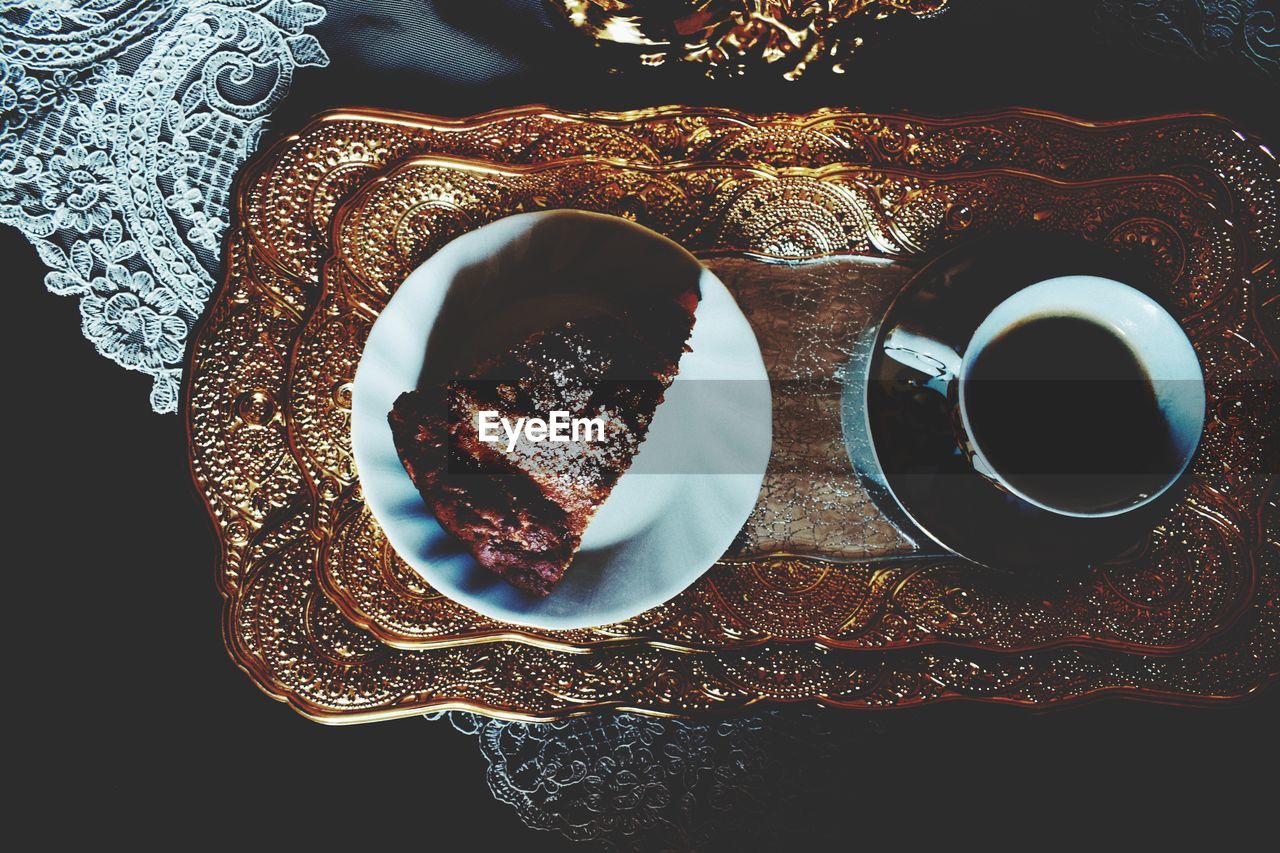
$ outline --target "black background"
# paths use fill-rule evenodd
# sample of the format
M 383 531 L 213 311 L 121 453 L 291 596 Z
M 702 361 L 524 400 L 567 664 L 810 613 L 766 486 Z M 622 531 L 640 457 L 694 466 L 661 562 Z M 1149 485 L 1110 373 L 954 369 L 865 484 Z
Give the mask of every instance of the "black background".
M 564 849 L 562 837 L 525 829 L 512 809 L 491 798 L 475 739 L 418 718 L 341 729 L 315 725 L 260 693 L 231 663 L 222 647 L 211 528 L 190 484 L 180 419 L 147 411 L 148 380 L 104 361 L 78 334 L 78 306 L 42 290 L 43 269 L 27 242 L 7 228 L 0 235 L 7 278 L 8 499 L 7 684 L 6 763 L 46 838 L 87 831 L 101 838 L 150 838 L 185 844 L 225 837 L 237 843 L 263 837 L 380 846 L 405 838 L 416 848 Z M 1022 104 L 1100 119 L 1202 109 L 1223 113 L 1274 143 L 1280 139 L 1280 86 L 1255 66 L 1226 54 L 1205 57 L 1186 50 L 1156 51 L 1136 34 L 1100 23 L 1091 3 L 959 1 L 940 19 L 892 27 L 863 51 L 844 78 L 818 74 L 795 85 L 755 81 L 714 85 L 679 70 L 607 75 L 592 54 L 529 3 L 513 8 L 478 0 L 428 14 L 424 4 L 333 4 L 319 36 L 335 61 L 328 69 L 302 71 L 274 126 L 286 130 L 328 105 L 373 104 L 455 115 L 526 101 L 573 107 L 627 107 L 668 102 L 721 103 L 762 111 L 836 104 L 948 114 Z M 882 715 L 830 791 L 774 829 L 796 841 L 863 840 L 879 828 L 913 849 L 927 840 L 1032 848 L 1073 838 L 1090 844 L 1151 843 L 1201 830 L 1228 845 L 1275 810 L 1278 690 L 1247 703 L 1208 710 L 1178 709 L 1113 700 L 1043 714 L 964 703 Z M 413 34 L 395 23 L 421 13 L 431 26 Z M 446 34 L 453 29 L 472 33 L 470 42 Z

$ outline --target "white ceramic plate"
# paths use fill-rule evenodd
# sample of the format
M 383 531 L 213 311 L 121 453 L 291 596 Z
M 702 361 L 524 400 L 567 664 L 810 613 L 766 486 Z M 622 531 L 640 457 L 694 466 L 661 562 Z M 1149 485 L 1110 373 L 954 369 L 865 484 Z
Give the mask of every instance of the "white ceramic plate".
M 413 272 L 395 293 L 372 328 L 357 370 L 352 399 L 352 445 L 366 501 L 397 552 L 437 591 L 487 616 L 507 622 L 544 629 L 571 629 L 609 624 L 631 618 L 679 594 L 725 553 L 751 512 L 760 490 L 771 447 L 771 402 L 764 364 L 752 329 L 724 285 L 677 244 L 626 220 L 575 211 L 548 211 L 514 216 L 486 225 L 451 242 Z M 476 334 L 512 335 L 609 301 L 610 290 L 649 287 L 674 275 L 696 276 L 701 290 L 694 329 L 676 379 L 656 413 L 642 448 L 585 532 L 581 549 L 552 593 L 543 599 L 518 590 L 479 565 L 464 546 L 442 529 L 417 492 L 397 456 L 386 417 L 398 395 L 424 381 L 446 380 L 476 345 Z M 559 291 L 569 277 L 579 282 L 572 296 Z

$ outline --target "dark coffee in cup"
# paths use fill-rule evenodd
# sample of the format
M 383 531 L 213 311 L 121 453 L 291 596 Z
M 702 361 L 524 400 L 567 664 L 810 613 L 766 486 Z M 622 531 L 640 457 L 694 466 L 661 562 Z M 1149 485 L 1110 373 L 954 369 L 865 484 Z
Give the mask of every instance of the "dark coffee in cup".
M 1159 405 L 1155 385 L 1134 352 L 1113 329 L 1079 316 L 1040 316 L 1027 319 L 1002 332 L 981 350 L 963 381 L 970 429 L 994 470 L 1012 486 L 1039 501 L 1071 512 L 1091 514 L 1124 508 L 1160 490 L 1178 471 L 1182 462 L 1168 422 Z
M 930 377 L 925 384 L 945 393 L 953 403 L 957 437 L 975 472 L 1039 508 L 1067 516 L 1098 517 L 1124 513 L 1150 502 L 1171 487 L 1191 461 L 1206 419 L 1204 385 L 1197 354 L 1176 320 L 1143 293 L 1118 282 L 1092 276 L 1067 276 L 1029 285 L 998 304 L 976 328 L 962 354 L 948 345 L 903 325 L 888 331 L 884 344 L 886 354 Z

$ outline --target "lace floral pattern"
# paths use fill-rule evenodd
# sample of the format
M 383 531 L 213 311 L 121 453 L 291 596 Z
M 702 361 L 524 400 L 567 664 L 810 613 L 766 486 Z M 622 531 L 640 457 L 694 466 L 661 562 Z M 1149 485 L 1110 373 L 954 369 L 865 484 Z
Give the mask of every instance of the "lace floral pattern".
M 771 712 L 710 722 L 686 722 L 623 714 L 577 718 L 549 724 L 504 723 L 465 713 L 448 714 L 456 729 L 478 737 L 491 791 L 499 800 L 514 807 L 526 826 L 556 832 L 574 841 L 595 841 L 607 850 L 776 849 L 788 841 L 781 836 L 809 823 L 798 816 L 848 759 L 888 724 L 870 717 L 837 725 L 832 716 L 811 712 Z
M 267 117 L 288 91 L 296 68 L 329 62 L 315 37 L 304 31 L 325 17 L 321 5 L 297 0 L 0 0 L 0 221 L 21 229 L 49 268 L 45 283 L 52 292 L 80 298 L 83 333 L 105 358 L 153 377 L 151 405 L 158 412 L 176 412 L 185 339 L 212 291 L 219 264 L 219 246 L 228 223 L 228 201 L 235 172 L 257 146 Z
M 1175 55 L 1189 55 L 1201 60 L 1230 62 L 1257 67 L 1273 79 L 1280 79 L 1280 12 L 1269 0 L 1102 0 L 1099 9 L 1104 25 L 1121 28 L 1132 42 L 1133 38 L 1155 50 Z

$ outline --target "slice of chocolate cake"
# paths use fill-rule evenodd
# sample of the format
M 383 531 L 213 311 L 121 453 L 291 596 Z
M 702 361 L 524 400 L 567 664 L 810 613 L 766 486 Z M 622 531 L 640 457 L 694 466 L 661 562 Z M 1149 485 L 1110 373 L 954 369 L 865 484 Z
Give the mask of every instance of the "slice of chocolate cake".
M 659 402 L 675 377 L 692 328 L 698 294 L 687 292 L 644 309 L 573 321 L 532 335 L 511 349 L 442 386 L 402 393 L 388 415 L 397 451 L 409 475 L 442 526 L 468 546 L 479 562 L 517 587 L 544 596 L 562 576 L 580 545 L 582 534 L 640 448 Z M 506 418 L 508 428 L 523 418 L 549 419 L 554 412 L 567 412 L 570 419 L 597 424 L 578 433 L 579 440 L 553 441 L 507 431 L 482 433 L 481 416 Z

